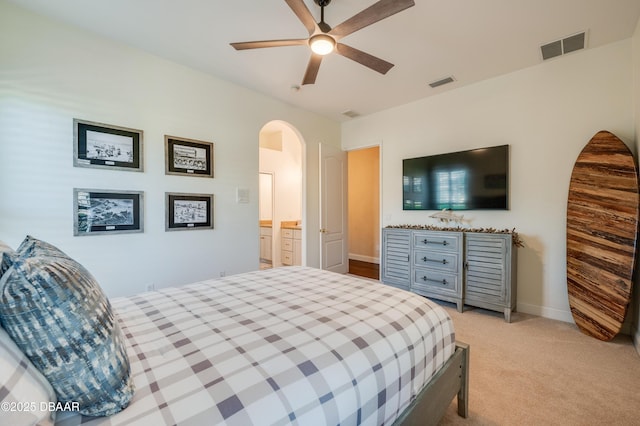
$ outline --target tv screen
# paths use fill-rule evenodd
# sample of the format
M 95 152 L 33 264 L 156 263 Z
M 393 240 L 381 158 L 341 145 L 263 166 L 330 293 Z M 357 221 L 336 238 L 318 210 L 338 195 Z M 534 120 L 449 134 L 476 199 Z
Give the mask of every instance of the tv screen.
M 403 159 L 403 210 L 440 210 L 444 209 L 457 210 L 495 209 L 508 210 L 509 145 L 498 146 L 408 159 Z

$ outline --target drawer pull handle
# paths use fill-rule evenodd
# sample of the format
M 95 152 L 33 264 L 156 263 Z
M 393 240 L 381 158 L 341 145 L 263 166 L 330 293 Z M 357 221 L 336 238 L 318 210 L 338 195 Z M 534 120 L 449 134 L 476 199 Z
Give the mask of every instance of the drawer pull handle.
M 426 238 L 422 240 L 423 244 L 439 244 L 445 246 L 447 246 L 449 243 L 445 240 L 441 241 L 433 241 L 427 240 Z
M 437 259 L 430 259 L 425 256 L 422 259 L 423 262 L 432 262 L 441 263 L 444 265 L 446 265 L 448 263 L 446 259 L 439 260 Z
M 446 279 L 439 280 L 435 279 L 428 278 L 427 276 L 423 276 L 422 279 L 422 280 L 426 282 L 427 281 L 435 282 L 440 283 L 443 285 L 447 285 L 448 284 Z

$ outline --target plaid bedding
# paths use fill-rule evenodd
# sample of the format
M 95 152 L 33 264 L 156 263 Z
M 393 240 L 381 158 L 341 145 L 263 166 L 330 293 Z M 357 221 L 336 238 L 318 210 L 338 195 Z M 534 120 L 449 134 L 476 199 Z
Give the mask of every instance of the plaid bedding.
M 236 275 L 129 297 L 113 299 L 112 304 L 128 342 L 128 350 L 136 391 L 130 406 L 122 412 L 107 418 L 84 417 L 68 412 L 58 412 L 56 424 L 64 426 L 87 425 L 238 425 L 390 425 L 455 350 L 453 322 L 442 308 L 417 295 L 374 282 L 306 267 L 286 267 Z

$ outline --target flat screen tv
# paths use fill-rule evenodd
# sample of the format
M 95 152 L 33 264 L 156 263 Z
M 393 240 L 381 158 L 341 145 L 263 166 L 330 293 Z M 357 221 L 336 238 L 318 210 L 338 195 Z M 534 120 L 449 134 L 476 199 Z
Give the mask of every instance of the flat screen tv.
M 408 159 L 403 159 L 403 210 L 478 210 L 483 209 L 508 210 L 509 152 L 509 145 L 490 147 Z

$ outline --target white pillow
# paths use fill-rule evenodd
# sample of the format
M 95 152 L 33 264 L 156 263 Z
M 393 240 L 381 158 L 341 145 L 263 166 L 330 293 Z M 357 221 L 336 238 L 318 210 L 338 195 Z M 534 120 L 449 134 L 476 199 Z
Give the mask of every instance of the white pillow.
M 48 408 L 56 405 L 57 400 L 55 392 L 47 380 L 35 367 L 18 347 L 5 330 L 0 327 L 0 413 L 1 423 L 14 426 L 31 425 L 37 424 L 47 426 L 53 426 L 56 412 Z
M 2 241 L 0 241 L 0 278 L 5 271 L 9 269 L 9 268 L 13 262 L 16 252 L 8 245 Z

